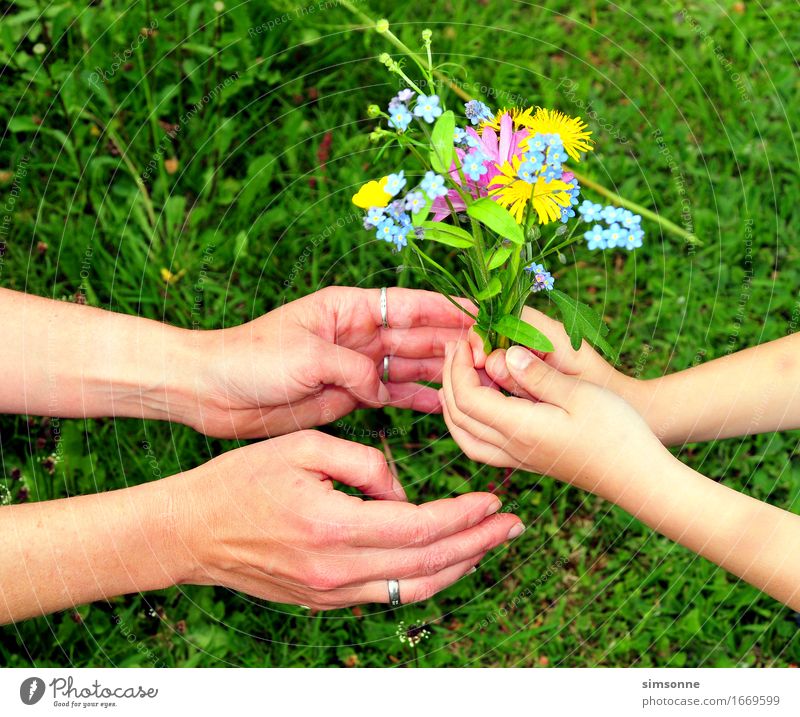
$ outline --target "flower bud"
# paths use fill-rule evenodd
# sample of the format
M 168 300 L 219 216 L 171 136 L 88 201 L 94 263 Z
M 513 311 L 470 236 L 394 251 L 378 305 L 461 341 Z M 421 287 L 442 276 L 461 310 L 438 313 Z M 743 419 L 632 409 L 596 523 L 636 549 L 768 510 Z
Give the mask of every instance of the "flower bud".
M 431 41 L 432 35 L 432 31 L 427 28 L 423 30 L 422 34 L 422 38 L 425 43 L 429 43 Z
M 386 33 L 389 29 L 389 21 L 385 18 L 377 20 L 375 28 L 378 33 L 382 34 Z
M 379 116 L 381 111 L 379 106 L 374 104 L 370 104 L 367 109 L 367 115 L 371 118 L 375 118 Z

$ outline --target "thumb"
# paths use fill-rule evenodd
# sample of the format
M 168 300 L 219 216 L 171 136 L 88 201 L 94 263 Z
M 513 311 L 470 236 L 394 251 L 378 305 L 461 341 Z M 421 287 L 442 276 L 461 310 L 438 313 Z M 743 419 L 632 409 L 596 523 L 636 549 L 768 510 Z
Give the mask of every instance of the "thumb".
M 404 489 L 390 468 L 383 452 L 373 447 L 332 436 L 316 431 L 302 431 L 291 435 L 293 439 L 293 454 L 300 465 L 336 481 L 356 488 L 365 495 L 377 499 L 407 501 Z
M 579 383 L 578 379 L 569 376 L 550 366 L 540 359 L 527 349 L 521 346 L 512 346 L 506 352 L 505 360 L 509 372 L 520 388 L 524 389 L 529 395 L 540 401 L 564 408 L 566 408 L 574 391 Z
M 377 367 L 368 357 L 358 352 L 334 344 L 324 343 L 318 347 L 315 370 L 317 375 L 317 380 L 325 384 L 338 386 L 345 389 L 360 402 L 372 407 L 382 406 L 390 402 L 391 398 L 388 388 L 381 382 Z

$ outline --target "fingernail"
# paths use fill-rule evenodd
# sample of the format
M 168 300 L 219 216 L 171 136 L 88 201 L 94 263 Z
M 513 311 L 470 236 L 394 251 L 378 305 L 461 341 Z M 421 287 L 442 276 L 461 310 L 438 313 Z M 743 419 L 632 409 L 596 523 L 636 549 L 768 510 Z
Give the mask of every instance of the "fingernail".
M 487 517 L 497 513 L 502 505 L 502 503 L 498 498 L 494 503 L 488 506 L 484 517 Z
M 478 567 L 474 566 L 466 573 L 467 576 L 470 575 L 474 574 L 477 570 L 477 568 Z
M 520 536 L 525 530 L 525 526 L 521 523 L 516 523 L 510 530 L 507 537 L 508 540 L 512 540 Z
M 380 402 L 384 404 L 388 404 L 391 399 L 391 395 L 387 387 L 382 383 L 381 383 L 378 390 L 378 398 Z
M 506 362 L 509 366 L 518 370 L 522 370 L 529 366 L 532 361 L 532 355 L 528 350 L 520 346 L 511 346 L 506 352 Z

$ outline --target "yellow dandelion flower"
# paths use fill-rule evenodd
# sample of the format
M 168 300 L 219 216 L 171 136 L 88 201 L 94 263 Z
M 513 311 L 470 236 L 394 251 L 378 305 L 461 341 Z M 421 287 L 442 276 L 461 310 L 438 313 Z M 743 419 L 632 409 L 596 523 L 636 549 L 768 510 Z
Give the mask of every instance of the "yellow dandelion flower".
M 546 224 L 561 218 L 561 208 L 570 206 L 570 185 L 560 180 L 545 181 L 540 175 L 534 184 L 527 182 L 517 177 L 521 160 L 515 156 L 510 163 L 506 162 L 498 167 L 501 173 L 492 180 L 492 188 L 501 187 L 491 196 L 502 206 L 509 210 L 519 224 L 523 223 L 526 206 L 531 202 L 537 214 L 539 223 Z
M 531 114 L 534 108 L 529 108 L 525 110 L 515 107 L 510 108 L 503 108 L 497 111 L 495 117 L 491 120 L 481 122 L 478 129 L 479 134 L 484 127 L 489 127 L 498 132 L 500 131 L 500 125 L 502 117 L 507 113 L 511 115 L 515 130 L 526 126 L 520 123 L 519 118 Z
M 515 130 L 525 128 L 533 135 L 538 134 L 558 134 L 562 139 L 565 151 L 574 161 L 579 161 L 581 152 L 586 152 L 594 150 L 594 144 L 586 124 L 580 117 L 573 118 L 557 110 L 530 107 L 526 109 L 517 108 L 503 109 L 499 111 L 493 120 L 481 124 L 481 129 L 487 126 L 499 131 L 500 121 L 503 114 L 510 113 L 513 121 Z
M 363 209 L 367 209 L 373 207 L 386 207 L 393 196 L 384 190 L 388 180 L 388 176 L 382 178 L 380 181 L 372 180 L 363 185 L 359 190 L 352 198 L 352 202 L 357 206 Z

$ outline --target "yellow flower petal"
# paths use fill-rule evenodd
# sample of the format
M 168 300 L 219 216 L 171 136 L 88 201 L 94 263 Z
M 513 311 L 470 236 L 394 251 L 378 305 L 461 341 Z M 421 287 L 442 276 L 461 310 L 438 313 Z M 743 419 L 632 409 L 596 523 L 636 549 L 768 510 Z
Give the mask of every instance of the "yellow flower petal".
M 507 162 L 497 166 L 501 173 L 492 180 L 491 188 L 498 188 L 491 195 L 496 202 L 509 210 L 520 225 L 523 221 L 526 207 L 531 202 L 541 225 L 561 218 L 561 208 L 570 205 L 570 193 L 571 185 L 560 180 L 545 181 L 540 175 L 534 185 L 517 177 L 521 162 L 518 156 L 514 156 L 511 165 Z
M 558 134 L 562 139 L 565 151 L 574 161 L 579 161 L 580 153 L 594 150 L 594 144 L 585 122 L 579 117 L 573 118 L 559 111 L 539 107 L 535 108 L 531 107 L 525 109 L 518 108 L 502 109 L 498 111 L 494 119 L 481 123 L 480 130 L 487 126 L 499 131 L 502 114 L 511 113 L 515 131 L 524 128 L 529 130 L 531 136 L 538 134 Z
M 372 180 L 363 185 L 359 190 L 352 198 L 352 202 L 357 206 L 363 209 L 368 209 L 372 207 L 386 207 L 393 196 L 384 190 L 389 176 L 382 178 L 380 181 Z

